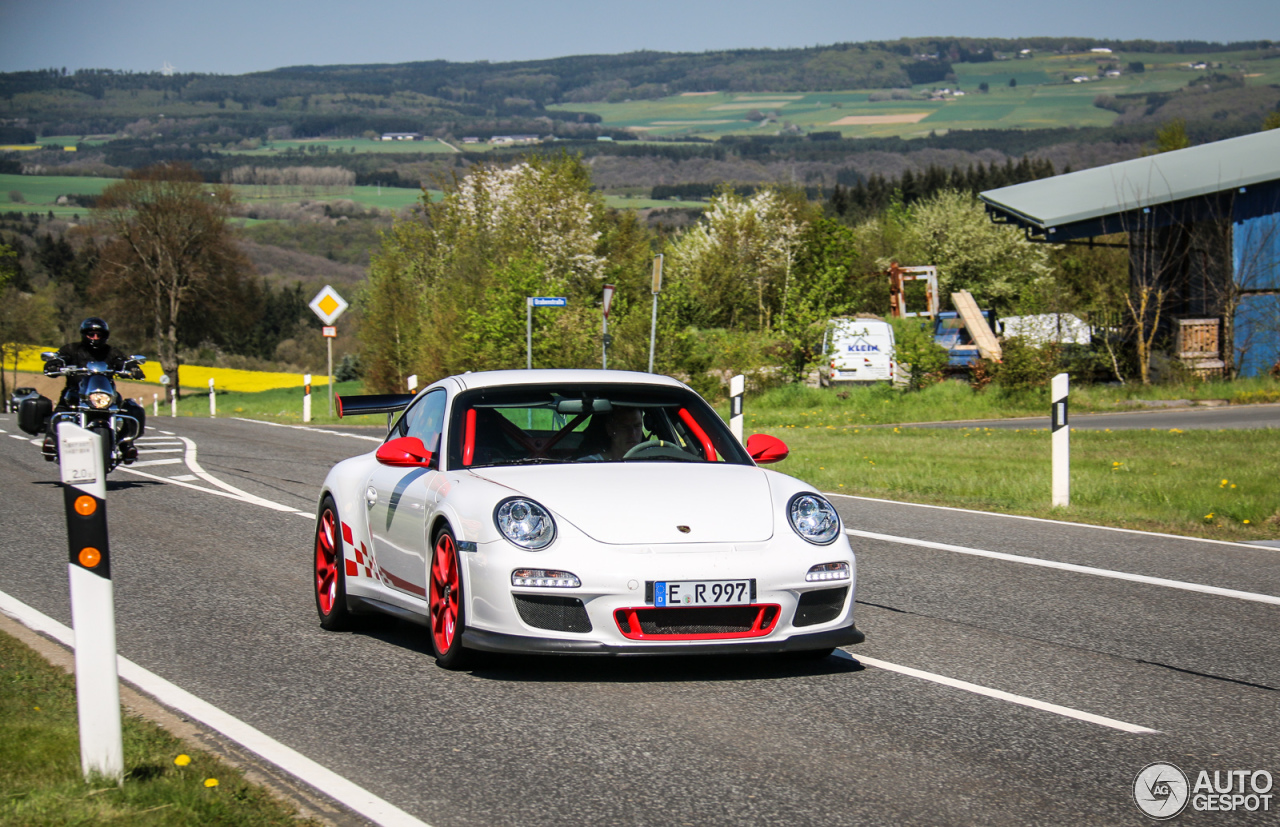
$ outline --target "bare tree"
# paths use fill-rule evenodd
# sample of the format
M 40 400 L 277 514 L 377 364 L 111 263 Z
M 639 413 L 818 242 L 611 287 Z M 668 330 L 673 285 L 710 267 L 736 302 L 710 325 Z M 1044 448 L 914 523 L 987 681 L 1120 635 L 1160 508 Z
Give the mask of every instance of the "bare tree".
M 178 352 L 180 317 L 199 300 L 213 300 L 225 285 L 237 281 L 251 266 L 234 245 L 226 222 L 234 203 L 229 188 L 206 184 L 198 173 L 186 165 L 158 165 L 130 172 L 124 180 L 105 189 L 95 209 L 94 217 L 114 235 L 102 252 L 97 269 L 99 288 L 111 294 L 120 302 L 149 316 L 159 362 L 176 391 L 178 384 Z

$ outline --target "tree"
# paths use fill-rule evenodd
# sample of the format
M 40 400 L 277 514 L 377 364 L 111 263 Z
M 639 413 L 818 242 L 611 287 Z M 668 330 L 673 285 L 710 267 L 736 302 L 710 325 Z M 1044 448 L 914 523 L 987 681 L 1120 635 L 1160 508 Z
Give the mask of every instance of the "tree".
M 1156 135 L 1155 153 L 1162 153 L 1191 147 L 1191 141 L 1187 134 L 1185 121 L 1180 118 L 1174 118 L 1157 130 Z
M 993 307 L 1003 314 L 1014 309 L 1050 274 L 1046 245 L 1028 242 L 1017 228 L 992 223 L 973 194 L 945 190 L 911 207 L 892 210 L 879 222 L 889 226 L 883 236 L 895 242 L 888 256 L 908 264 L 937 264 L 940 297 L 944 300 L 957 290 L 969 290 L 980 305 Z M 881 269 L 887 268 L 889 260 L 878 262 Z
M 425 199 L 417 216 L 399 220 L 375 254 L 364 296 L 366 323 L 362 331 L 367 379 L 372 387 L 388 390 L 407 371 L 430 377 L 471 370 L 522 367 L 525 363 L 526 297 L 534 295 L 568 296 L 568 308 L 534 313 L 534 362 L 542 366 L 579 367 L 599 362 L 599 303 L 606 274 L 618 285 L 609 323 L 612 331 L 633 306 L 647 308 L 626 298 L 630 292 L 637 298 L 648 273 L 640 267 L 612 276 L 614 257 L 628 258 L 636 246 L 632 233 L 614 232 L 622 220 L 605 210 L 601 198 L 592 191 L 589 172 L 579 158 L 567 155 L 549 159 L 540 157 L 507 168 L 480 166 L 445 187 L 445 198 L 435 203 Z
M 186 165 L 154 165 L 128 173 L 123 181 L 105 188 L 94 210 L 95 220 L 113 235 L 99 257 L 97 269 L 99 295 L 114 297 L 118 307 L 132 308 L 154 338 L 158 360 L 176 391 L 179 386 L 178 363 L 179 331 L 183 315 L 197 309 L 200 301 L 210 305 L 239 293 L 243 278 L 252 267 L 234 245 L 227 221 L 233 206 L 232 194 L 227 187 L 206 184 L 198 173 Z
M 699 223 L 671 246 L 670 268 L 673 278 L 682 283 L 690 302 L 686 306 L 690 324 L 769 331 L 773 329 L 775 315 L 785 315 L 792 291 L 792 271 L 801 231 L 805 223 L 798 205 L 775 189 L 764 189 L 747 199 L 728 188 L 716 195 Z

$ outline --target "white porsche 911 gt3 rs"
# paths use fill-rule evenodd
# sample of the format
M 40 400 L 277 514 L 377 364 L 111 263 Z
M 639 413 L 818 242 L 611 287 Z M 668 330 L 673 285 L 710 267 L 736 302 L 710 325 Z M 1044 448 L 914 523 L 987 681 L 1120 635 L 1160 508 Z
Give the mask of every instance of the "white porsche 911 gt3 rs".
M 320 496 L 315 537 L 314 580 L 319 623 L 326 629 L 347 628 L 358 613 L 383 612 L 425 625 L 439 666 L 459 669 L 470 651 L 627 655 L 747 651 L 822 654 L 864 639 L 854 622 L 855 559 L 837 513 L 828 500 L 797 479 L 756 466 L 786 458 L 786 445 L 767 435 L 752 435 L 744 449 L 711 407 L 687 386 L 667 377 L 619 371 L 529 370 L 471 373 L 442 379 L 417 394 L 339 398 L 339 415 L 402 412 L 378 450 L 340 462 L 328 473 Z

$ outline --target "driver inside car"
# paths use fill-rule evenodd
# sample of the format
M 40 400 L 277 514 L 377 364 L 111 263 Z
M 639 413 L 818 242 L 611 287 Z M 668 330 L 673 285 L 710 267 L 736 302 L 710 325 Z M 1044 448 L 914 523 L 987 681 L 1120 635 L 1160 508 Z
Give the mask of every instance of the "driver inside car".
M 629 450 L 645 441 L 643 415 L 639 408 L 616 408 L 607 415 L 604 424 L 604 433 L 607 440 L 607 447 L 601 452 L 581 457 L 581 461 L 621 461 Z

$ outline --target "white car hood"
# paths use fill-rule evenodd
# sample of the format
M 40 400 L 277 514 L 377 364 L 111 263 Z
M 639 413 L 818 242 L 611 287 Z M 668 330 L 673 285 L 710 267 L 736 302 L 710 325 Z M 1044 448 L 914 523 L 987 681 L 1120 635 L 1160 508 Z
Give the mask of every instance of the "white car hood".
M 600 543 L 626 545 L 689 543 L 756 543 L 771 539 L 774 529 L 774 510 L 767 474 L 759 468 L 739 465 L 649 462 L 479 468 L 472 473 L 532 498 Z

